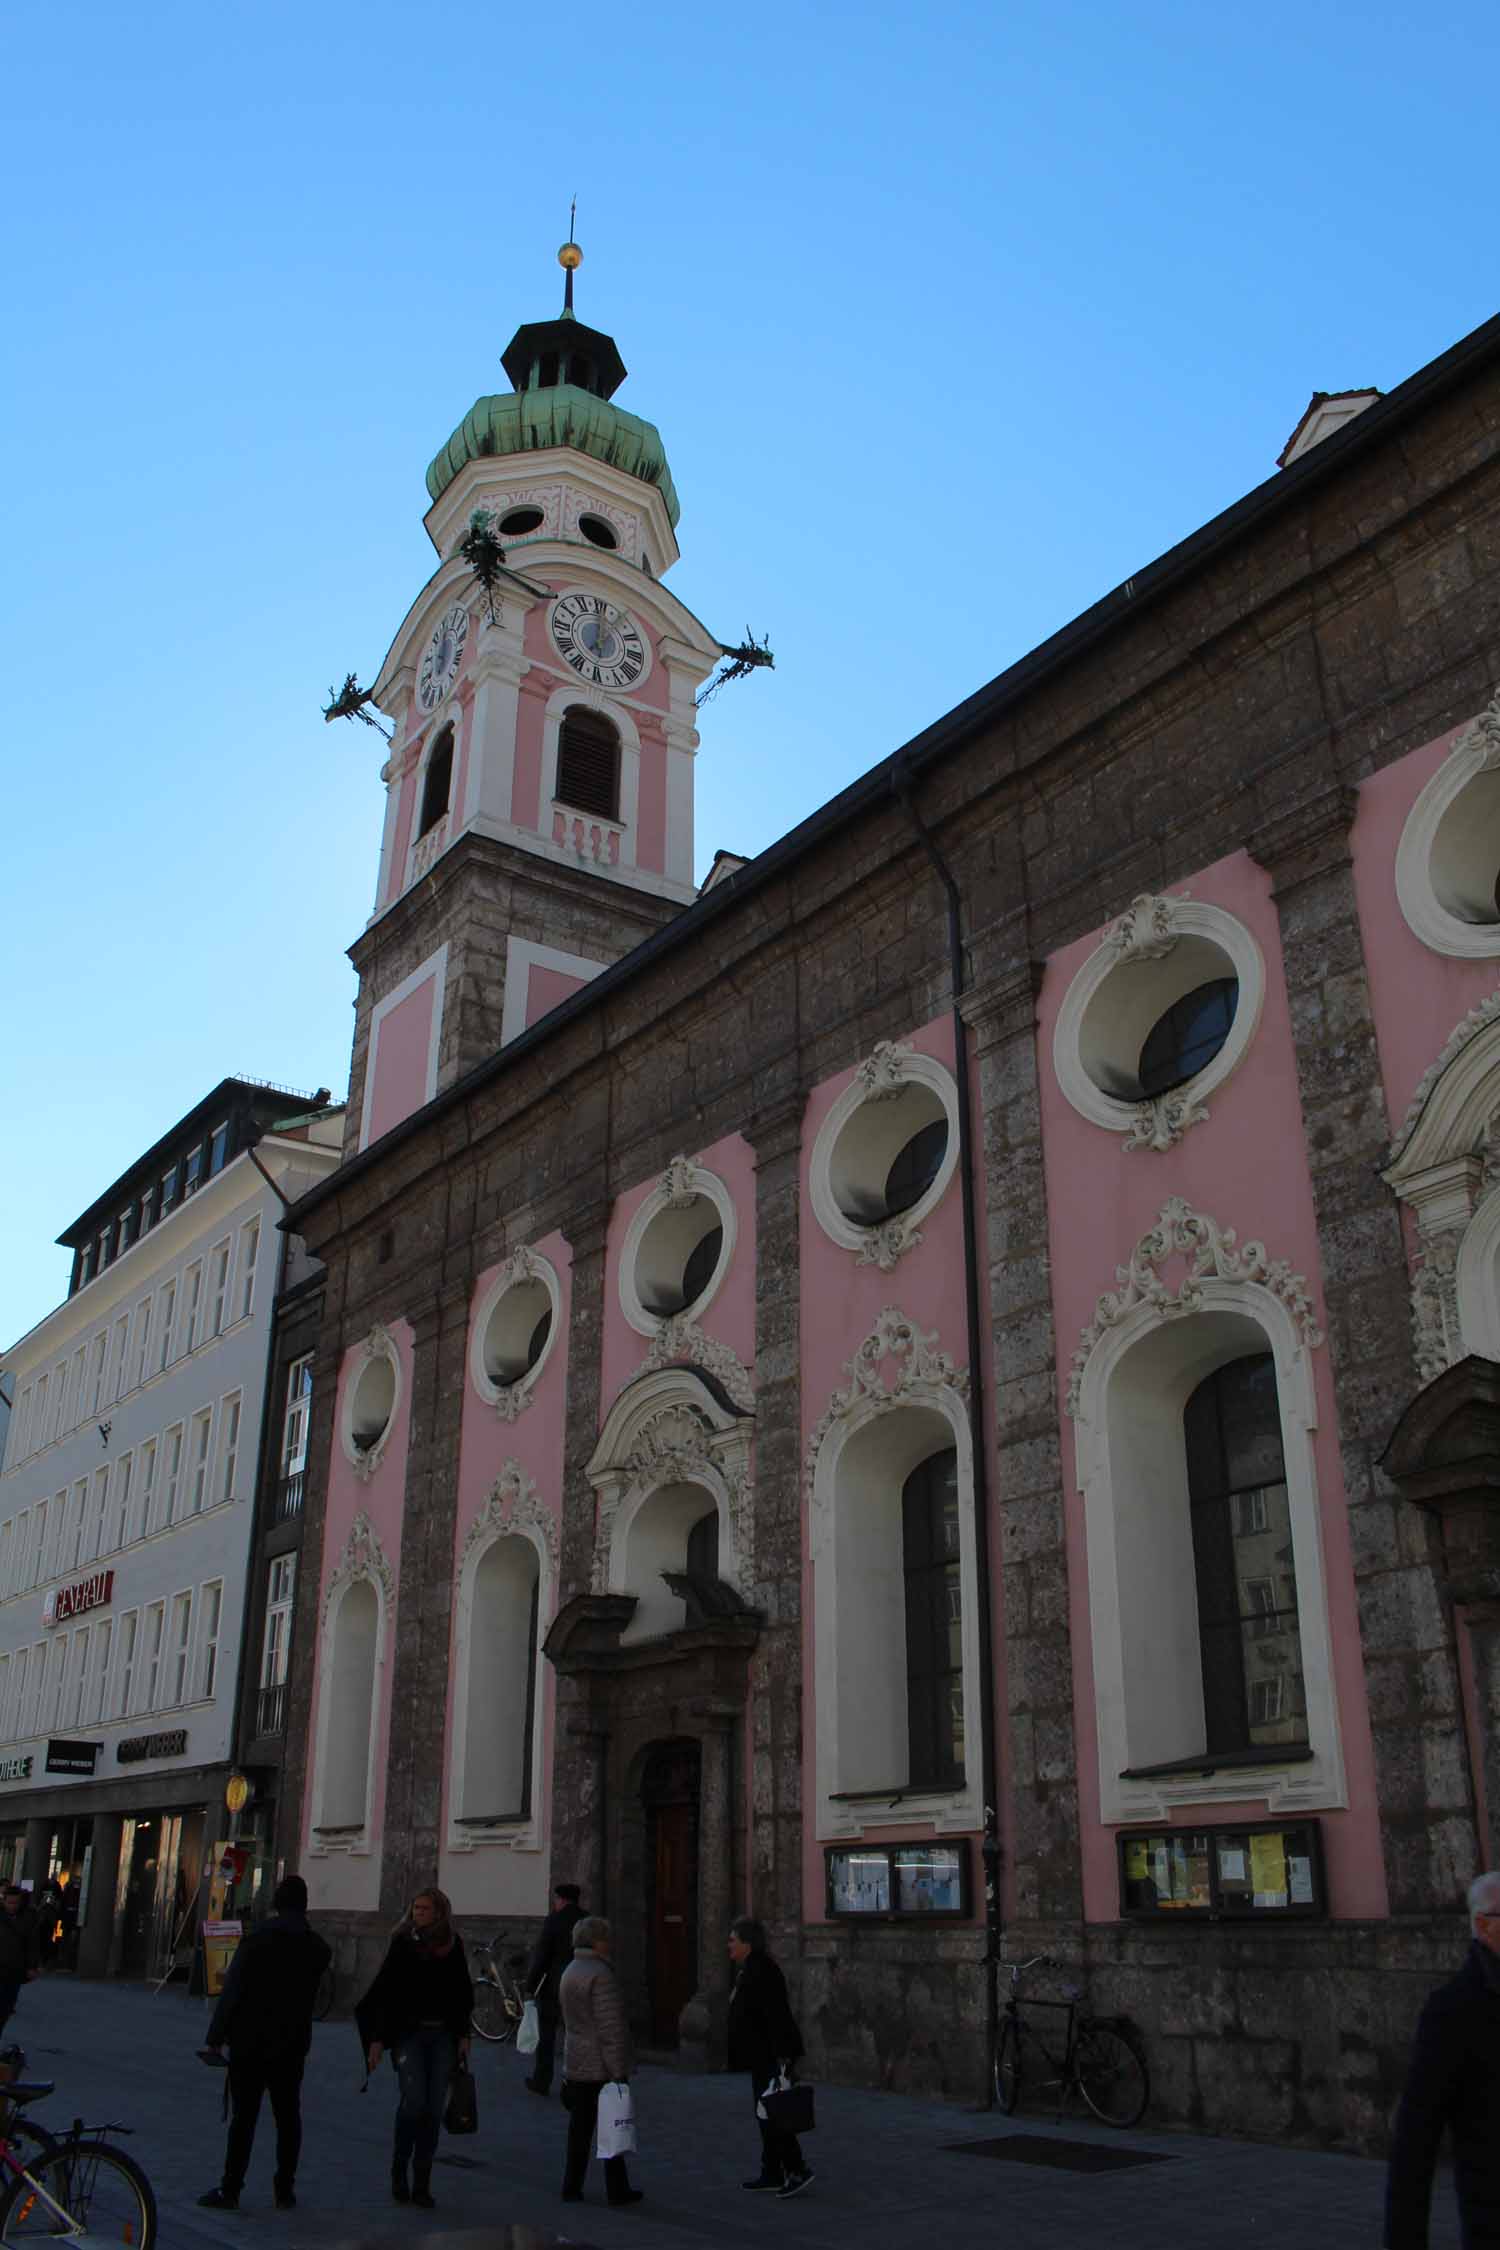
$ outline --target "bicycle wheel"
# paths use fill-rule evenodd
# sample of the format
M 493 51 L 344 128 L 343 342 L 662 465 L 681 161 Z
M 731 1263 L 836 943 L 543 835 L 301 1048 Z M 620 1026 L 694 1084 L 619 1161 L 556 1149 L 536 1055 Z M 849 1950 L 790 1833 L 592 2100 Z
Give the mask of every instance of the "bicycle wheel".
M 1001 2027 L 995 2056 L 994 2085 L 996 2099 L 1003 2113 L 1013 2115 L 1020 2104 L 1024 2066 L 1018 2024 L 1008 2019 Z
M 158 2237 L 155 2198 L 147 2176 L 132 2159 L 103 2140 L 63 2141 L 49 2153 L 34 2160 L 12 2183 L 0 2205 L 0 2244 L 35 2243 L 69 2236 L 62 2214 L 84 2229 L 78 2238 L 97 2245 L 125 2246 L 125 2250 L 153 2250 Z
M 1077 2083 L 1087 2105 L 1102 2122 L 1125 2129 L 1135 2124 L 1142 2116 L 1149 2100 L 1149 2075 L 1144 2057 L 1134 2040 L 1116 2026 L 1087 2023 L 1079 2029 L 1075 2061 Z
M 321 1974 L 315 1994 L 313 2013 L 316 2020 L 324 2020 L 330 2011 L 336 1992 L 336 1973 L 331 1962 Z
M 491 2043 L 503 2043 L 514 2035 L 517 2024 L 508 2016 L 503 1995 L 497 1984 L 486 1980 L 475 1985 L 471 2017 L 472 2029 L 482 2039 Z

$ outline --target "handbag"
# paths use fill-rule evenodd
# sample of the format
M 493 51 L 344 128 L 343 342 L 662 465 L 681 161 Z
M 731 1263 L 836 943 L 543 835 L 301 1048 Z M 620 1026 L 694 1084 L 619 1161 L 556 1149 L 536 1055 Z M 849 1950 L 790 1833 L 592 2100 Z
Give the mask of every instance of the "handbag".
M 473 2075 L 466 2065 L 460 2064 L 455 2066 L 450 2076 L 448 2098 L 443 2120 L 446 2130 L 453 2135 L 473 2134 L 478 2132 L 477 2090 Z
M 783 2068 L 763 2091 L 757 2104 L 757 2116 L 777 2131 L 796 2136 L 815 2130 L 816 2122 L 812 2086 L 792 2080 Z
M 540 2044 L 539 2012 L 534 1998 L 528 1998 L 524 2004 L 516 2041 L 517 2054 L 528 2055 L 536 2052 Z
M 601 2160 L 633 2153 L 638 2148 L 632 2096 L 628 2084 L 621 2081 L 610 2081 L 601 2088 L 598 2102 L 596 2152 Z

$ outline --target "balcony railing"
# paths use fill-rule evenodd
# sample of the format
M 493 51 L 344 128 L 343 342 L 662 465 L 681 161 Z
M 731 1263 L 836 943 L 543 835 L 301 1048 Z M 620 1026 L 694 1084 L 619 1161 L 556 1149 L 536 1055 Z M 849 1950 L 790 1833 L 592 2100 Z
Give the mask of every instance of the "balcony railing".
M 580 857 L 603 865 L 619 865 L 622 855 L 622 829 L 619 823 L 588 815 L 554 804 L 553 811 L 553 841 Z
M 278 1483 L 273 1514 L 273 1522 L 278 1524 L 301 1514 L 303 1509 L 305 1474 L 299 1470 L 280 1479 Z
M 446 848 L 449 834 L 449 819 L 446 813 L 412 846 L 410 865 L 410 880 L 414 882 L 424 875 Z
M 277 1685 L 262 1687 L 257 1695 L 255 1732 L 259 1738 L 284 1734 L 286 1724 L 288 1688 L 284 1682 Z

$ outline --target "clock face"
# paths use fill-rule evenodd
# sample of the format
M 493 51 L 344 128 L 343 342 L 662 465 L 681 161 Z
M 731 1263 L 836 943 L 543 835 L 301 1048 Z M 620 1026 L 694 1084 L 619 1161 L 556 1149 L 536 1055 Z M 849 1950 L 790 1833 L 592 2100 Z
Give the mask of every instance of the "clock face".
M 644 636 L 629 614 L 601 598 L 578 591 L 561 596 L 551 614 L 551 633 L 558 652 L 577 675 L 591 685 L 628 691 L 639 683 L 647 670 L 648 652 Z
M 444 615 L 433 632 L 421 664 L 417 692 L 419 702 L 424 711 L 431 711 L 451 686 L 457 675 L 470 622 L 466 606 L 455 602 Z

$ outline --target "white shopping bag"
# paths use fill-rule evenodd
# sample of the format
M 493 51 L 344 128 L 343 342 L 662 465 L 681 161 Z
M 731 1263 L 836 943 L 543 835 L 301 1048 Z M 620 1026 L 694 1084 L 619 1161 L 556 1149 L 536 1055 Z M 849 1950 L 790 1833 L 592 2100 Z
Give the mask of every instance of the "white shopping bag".
M 637 2140 L 632 2097 L 628 2084 L 617 2081 L 606 2083 L 601 2090 L 598 2104 L 596 2153 L 602 2159 L 625 2155 L 636 2151 Z
M 516 2039 L 516 2051 L 522 2055 L 531 2055 L 539 2048 L 540 2040 L 539 2013 L 534 1998 L 528 1998 L 524 2003 L 521 2020 Z

